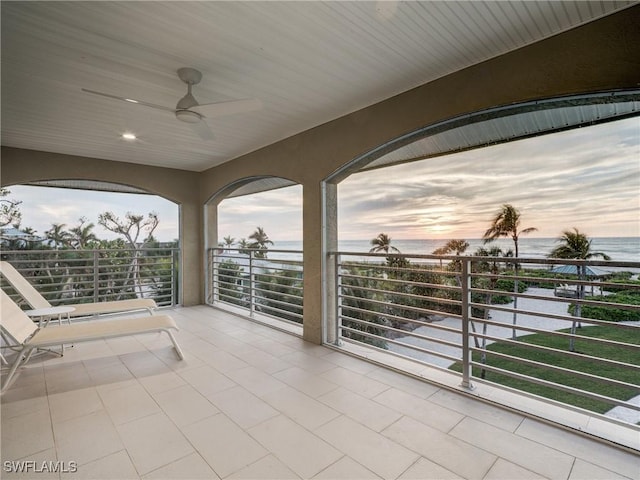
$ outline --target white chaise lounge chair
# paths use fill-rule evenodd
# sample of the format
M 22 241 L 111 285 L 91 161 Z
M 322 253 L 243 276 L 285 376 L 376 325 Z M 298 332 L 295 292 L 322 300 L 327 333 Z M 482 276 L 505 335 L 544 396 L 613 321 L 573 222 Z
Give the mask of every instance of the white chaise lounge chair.
M 159 315 L 122 319 L 94 320 L 67 325 L 51 326 L 44 328 L 39 328 L 4 291 L 0 290 L 1 328 L 12 339 L 17 342 L 18 354 L 10 369 L 2 386 L 2 392 L 9 386 L 13 376 L 21 364 L 26 363 L 35 349 L 48 347 L 70 343 L 75 343 L 156 332 L 166 332 L 171 340 L 178 356 L 182 360 L 183 354 L 171 330 L 179 330 L 175 322 L 169 315 Z
M 125 300 L 100 302 L 94 303 L 84 303 L 65 305 L 74 307 L 74 311 L 69 313 L 70 317 L 90 316 L 104 314 L 110 314 L 143 310 L 147 310 L 151 316 L 157 308 L 156 302 L 152 299 L 129 299 Z M 52 306 L 28 281 L 28 280 L 7 261 L 0 261 L 0 272 L 11 285 L 24 299 L 33 309 L 50 309 Z

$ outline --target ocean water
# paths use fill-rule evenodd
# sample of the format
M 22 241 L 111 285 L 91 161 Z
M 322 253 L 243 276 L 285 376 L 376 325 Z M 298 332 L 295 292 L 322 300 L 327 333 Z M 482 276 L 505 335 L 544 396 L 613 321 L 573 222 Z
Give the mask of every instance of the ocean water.
M 625 262 L 640 262 L 640 237 L 592 237 L 592 252 L 601 252 L 610 256 L 612 261 Z M 559 244 L 555 238 L 531 238 L 521 237 L 519 241 L 519 258 L 546 258 L 553 249 Z M 412 254 L 430 254 L 436 249 L 445 245 L 447 240 L 420 239 L 404 240 L 397 240 L 392 238 L 391 245 L 399 249 L 401 253 Z M 346 252 L 368 252 L 371 247 L 370 240 L 341 240 L 339 244 L 339 251 Z M 274 249 L 302 250 L 302 241 L 279 241 L 269 248 Z M 501 247 L 505 251 L 514 247 L 512 239 L 500 238 L 488 245 Z M 486 246 L 481 239 L 466 239 L 470 245 L 466 252 L 471 255 L 480 247 Z M 599 256 L 592 260 L 602 260 Z

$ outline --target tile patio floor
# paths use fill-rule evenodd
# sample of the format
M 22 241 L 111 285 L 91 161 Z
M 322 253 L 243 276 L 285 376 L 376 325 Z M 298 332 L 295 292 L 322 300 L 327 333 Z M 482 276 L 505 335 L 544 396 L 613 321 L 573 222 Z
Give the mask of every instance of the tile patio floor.
M 73 479 L 352 479 L 607 479 L 640 478 L 640 458 L 632 453 L 380 367 L 327 348 L 306 343 L 299 338 L 206 306 L 169 310 L 182 329 L 177 336 L 187 358 L 179 362 L 165 335 L 152 335 L 80 344 L 66 350 L 63 358 L 48 356 L 32 360 L 2 398 L 2 478 Z M 77 463 L 77 473 L 33 472 L 33 467 L 42 470 L 47 461 L 60 461 L 63 468 Z M 34 461 L 31 472 L 22 474 L 10 471 L 19 459 Z

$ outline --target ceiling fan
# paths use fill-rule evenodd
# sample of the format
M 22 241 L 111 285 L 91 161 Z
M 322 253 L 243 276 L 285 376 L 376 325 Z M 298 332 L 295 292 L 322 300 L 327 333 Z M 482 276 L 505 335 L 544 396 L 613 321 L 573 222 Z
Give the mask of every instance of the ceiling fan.
M 92 94 L 166 111 L 173 112 L 176 118 L 186 123 L 192 124 L 197 134 L 202 138 L 206 140 L 213 138 L 212 132 L 204 119 L 256 110 L 262 108 L 262 101 L 255 99 L 244 99 L 203 104 L 199 104 L 192 93 L 192 87 L 200 82 L 203 74 L 195 68 L 185 67 L 177 70 L 178 77 L 187 85 L 187 93 L 177 103 L 175 108 L 168 107 L 143 101 L 83 88 L 82 91 Z

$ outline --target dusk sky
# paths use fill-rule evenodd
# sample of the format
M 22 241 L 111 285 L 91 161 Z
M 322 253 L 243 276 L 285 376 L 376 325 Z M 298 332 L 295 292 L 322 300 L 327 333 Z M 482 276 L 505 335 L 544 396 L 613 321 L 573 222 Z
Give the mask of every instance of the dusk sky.
M 640 118 L 539 137 L 354 175 L 339 186 L 340 204 L 340 232 L 343 239 L 371 238 L 382 230 L 399 239 L 444 238 L 480 238 L 489 226 L 492 218 L 504 203 L 511 204 L 521 211 L 522 228 L 535 227 L 539 230 L 530 236 L 545 237 L 558 237 L 564 229 L 575 227 L 591 236 L 640 236 Z
M 564 132 L 353 175 L 339 185 L 339 235 L 341 240 L 371 239 L 383 231 L 395 239 L 417 239 L 480 238 L 503 203 L 510 203 L 522 212 L 522 228 L 533 227 L 539 228 L 531 237 L 558 237 L 563 230 L 576 227 L 591 237 L 640 236 L 640 118 L 632 119 Z M 110 194 L 12 185 L 10 198 L 22 201 L 22 227 L 31 227 L 41 234 L 55 223 L 65 223 L 69 227 L 75 226 L 82 215 L 97 224 L 98 213 L 110 210 L 121 216 L 130 210 L 139 215 L 154 211 L 159 214 L 160 224 L 155 236 L 163 242 L 177 238 L 178 209 L 176 205 L 157 197 L 144 195 Z M 262 226 L 273 241 L 302 240 L 302 187 L 296 186 L 251 196 L 225 200 L 220 204 L 219 237 L 247 238 L 258 226 Z M 114 237 L 97 226 L 95 232 L 102 238 Z
M 122 219 L 127 212 L 146 215 L 153 211 L 158 213 L 160 222 L 153 236 L 162 241 L 172 241 L 178 237 L 178 205 L 157 196 L 136 194 L 110 193 L 46 187 L 22 186 L 9 186 L 10 194 L 7 198 L 24 202 L 19 207 L 22 214 L 21 227 L 30 227 L 35 229 L 39 236 L 51 228 L 52 223 L 66 224 L 66 230 L 79 225 L 79 217 L 86 217 L 88 221 L 96 224 L 94 232 L 100 239 L 115 239 L 118 235 L 102 229 L 98 224 L 98 215 L 110 210 Z

